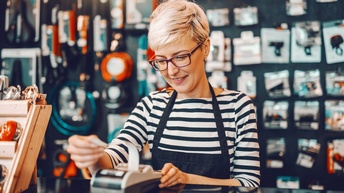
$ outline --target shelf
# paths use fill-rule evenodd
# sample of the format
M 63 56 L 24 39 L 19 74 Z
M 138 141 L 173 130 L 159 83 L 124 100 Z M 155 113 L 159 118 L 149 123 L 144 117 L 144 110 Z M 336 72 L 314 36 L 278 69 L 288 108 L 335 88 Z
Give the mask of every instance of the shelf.
M 3 185 L 3 193 L 13 193 L 22 192 L 28 188 L 30 184 L 37 183 L 36 163 L 49 121 L 52 109 L 50 105 L 30 105 L 29 101 L 25 100 L 9 101 L 2 100 L 4 101 L 0 101 L 0 124 L 2 124 L 8 120 L 13 120 L 22 125 L 23 129 L 18 142 L 7 142 L 1 141 L 0 146 L 6 146 L 11 148 L 6 148 L 7 152 L 0 151 L 0 164 L 6 165 L 8 172 Z M 4 156 L 5 152 L 7 156 Z

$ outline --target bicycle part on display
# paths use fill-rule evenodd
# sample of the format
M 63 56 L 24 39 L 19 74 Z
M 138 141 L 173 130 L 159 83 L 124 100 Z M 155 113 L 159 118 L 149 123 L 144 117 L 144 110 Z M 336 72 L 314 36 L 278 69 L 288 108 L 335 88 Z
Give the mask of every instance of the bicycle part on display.
M 110 109 L 116 109 L 121 107 L 124 106 L 128 97 L 127 94 L 127 92 L 122 84 L 118 84 L 116 85 L 110 85 L 105 87 L 102 92 L 102 98 L 105 103 L 105 106 Z
M 71 177 L 76 175 L 76 169 L 74 165 L 72 164 L 73 162 L 70 158 L 70 156 L 65 150 L 61 149 L 56 149 L 53 155 L 53 172 L 54 176 L 59 177 L 65 178 L 66 177 Z
M 130 77 L 132 73 L 133 67 L 133 61 L 130 56 L 130 55 L 125 52 L 112 52 L 114 53 L 107 54 L 102 61 L 101 66 L 101 72 L 103 79 L 107 82 L 113 82 L 111 81 L 117 82 L 121 82 Z
M 100 2 L 96 2 L 99 4 L 96 15 L 93 19 L 93 47 L 94 55 L 95 59 L 94 68 L 95 71 L 99 71 L 101 62 L 105 54 L 109 49 L 108 41 L 109 37 L 109 28 L 108 26 L 109 22 L 107 18 L 109 17 L 108 12 L 106 11 L 109 7 L 109 2 L 106 0 L 100 0 Z
M 276 56 L 281 56 L 281 49 L 284 45 L 284 42 L 278 41 L 272 41 L 274 42 L 270 42 L 269 45 L 270 46 L 271 46 L 275 47 L 274 52 Z
M 304 47 L 304 52 L 305 50 L 306 55 L 312 55 L 311 49 L 313 46 L 317 46 L 321 45 L 320 28 L 320 23 L 317 21 L 313 21 L 309 22 L 299 22 L 295 23 L 296 40 L 296 44 L 299 46 Z
M 74 134 L 88 134 L 92 128 L 96 119 L 97 109 L 95 98 L 93 97 L 92 93 L 80 87 L 80 82 L 72 81 L 66 81 L 54 87 L 51 92 L 48 96 L 48 102 L 52 104 L 53 110 L 51 118 L 52 123 L 57 130 L 61 133 L 67 136 L 70 136 Z
M 23 65 L 21 61 L 22 60 L 16 59 L 13 63 L 12 71 L 11 74 L 10 83 L 13 85 L 20 85 L 21 87 L 25 87 L 23 80 L 23 76 L 22 72 L 23 74 L 22 65 Z
M 17 85 L 17 87 L 13 86 L 8 87 L 4 92 L 4 95 L 3 100 L 17 100 L 21 99 L 21 89 L 20 85 Z
M 7 120 L 0 128 L 0 141 L 16 141 L 20 138 L 20 134 L 21 134 L 23 129 L 21 125 L 15 121 L 11 120 Z
M 35 30 L 34 28 L 27 19 L 28 15 L 27 14 L 27 5 L 25 1 L 21 0 L 17 0 L 14 5 L 14 16 L 12 20 L 11 22 L 10 20 L 9 26 L 5 34 L 6 39 L 9 44 L 19 46 L 30 45 L 34 43 L 35 37 Z
M 99 4 L 98 11 L 96 15 L 93 19 L 93 50 L 96 52 L 103 52 L 108 50 L 108 25 L 109 23 L 107 19 L 107 11 L 108 7 L 107 1 L 104 2 L 100 1 Z
M 343 50 L 340 46 L 344 41 L 343 42 L 343 37 L 341 35 L 337 34 L 335 36 L 334 34 L 331 38 L 331 41 L 332 49 L 335 49 L 336 53 L 336 54 L 341 55 L 343 55 Z
M 6 180 L 7 174 L 8 174 L 8 170 L 6 166 L 1 164 L 0 165 L 0 186 L 2 187 Z
M 0 100 L 2 100 L 5 94 L 4 92 L 6 91 L 9 86 L 8 77 L 3 75 L 0 75 Z

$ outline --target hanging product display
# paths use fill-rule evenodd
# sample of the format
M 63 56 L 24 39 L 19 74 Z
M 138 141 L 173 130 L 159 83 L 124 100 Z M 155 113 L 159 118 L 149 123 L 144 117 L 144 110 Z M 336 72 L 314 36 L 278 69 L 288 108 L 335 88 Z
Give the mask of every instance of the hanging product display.
M 216 87 L 223 88 L 228 88 L 228 79 L 225 74 L 225 72 L 227 72 L 231 70 L 231 52 L 231 39 L 229 38 L 225 38 L 224 33 L 221 31 L 212 31 L 210 36 L 211 42 L 211 47 L 210 52 L 206 60 L 206 71 L 210 73 L 212 73 L 208 76 L 210 84 Z
M 295 63 L 299 62 L 303 62 L 307 63 L 312 62 L 321 62 L 321 48 L 322 42 L 321 38 L 320 21 L 306 21 L 304 22 L 297 22 L 293 23 L 291 37 L 291 62 Z
M 234 22 L 236 26 L 248 26 L 258 24 L 258 8 L 253 6 L 248 6 L 246 7 L 239 8 L 235 8 L 233 9 L 234 15 Z
M 75 64 L 78 60 L 78 48 L 77 44 L 81 38 L 77 39 L 76 31 L 78 26 L 78 31 L 80 31 L 81 26 L 86 25 L 83 33 L 87 38 L 87 30 L 88 20 L 82 21 L 77 21 L 76 1 L 62 1 L 59 5 L 57 15 L 58 37 L 58 41 L 60 45 L 61 52 L 62 64 L 64 68 L 69 67 L 74 67 L 75 69 Z M 80 20 L 80 14 L 77 19 Z M 82 24 L 83 21 L 86 24 Z
M 317 160 L 321 145 L 320 145 L 316 139 L 305 139 L 301 138 L 303 139 L 298 139 L 298 145 L 299 151 L 298 156 L 296 162 L 297 165 L 307 168 L 312 168 L 314 164 L 315 161 Z
M 262 62 L 265 63 L 289 63 L 290 53 L 289 55 L 290 45 L 290 30 L 288 29 L 288 25 L 284 23 L 279 26 L 281 27 L 271 28 L 262 28 L 261 31 L 262 53 Z
M 207 58 L 206 66 L 206 70 L 207 72 L 220 71 L 228 71 L 228 67 L 226 66 L 225 59 L 225 51 L 226 43 L 224 35 L 225 34 L 221 31 L 212 31 L 211 34 L 210 38 L 211 42 L 211 47 L 210 52 Z
M 342 175 L 344 172 L 344 140 L 342 139 L 337 138 L 330 141 L 328 141 L 327 154 L 327 169 L 329 174 L 337 174 Z
M 76 12 L 77 11 L 72 8 L 76 5 L 72 2 L 68 2 L 62 1 L 61 4 L 60 8 L 58 12 L 58 19 L 59 41 L 61 44 L 66 43 L 70 46 L 74 46 L 76 42 Z
M 333 21 L 323 22 L 323 36 L 325 49 L 326 59 L 327 64 L 332 64 L 337 63 L 344 62 L 344 52 L 343 54 L 344 46 L 344 39 L 343 41 L 344 35 L 344 20 L 337 20 Z
M 131 77 L 133 69 L 133 61 L 131 57 L 127 52 L 121 51 L 124 47 L 123 36 L 119 33 L 114 33 L 114 39 L 111 44 L 112 44 L 110 48 L 113 52 L 106 55 L 102 60 L 100 68 L 102 77 L 106 84 L 102 90 L 102 98 L 105 103 L 105 107 L 112 109 L 117 109 L 121 107 L 126 104 L 128 96 L 127 84 L 128 84 L 126 80 Z
M 325 130 L 332 131 L 344 131 L 344 101 L 342 100 L 326 100 L 325 103 Z
M 227 85 L 228 80 L 224 72 L 225 71 L 214 70 L 208 78 L 210 84 L 215 87 L 222 88 L 228 88 L 228 83 Z
M 256 77 L 254 76 L 252 71 L 242 71 L 240 76 L 238 78 L 238 82 L 237 80 L 238 85 L 237 86 L 238 90 L 239 90 L 247 94 L 249 97 L 254 98 L 256 97 L 257 91 Z
M 35 41 L 36 43 L 39 39 L 40 21 L 40 0 L 7 0 L 7 4 L 5 16 L 5 36 L 7 43 L 13 46 L 32 46 Z
M 97 109 L 95 98 L 93 97 L 92 93 L 88 91 L 84 92 L 84 89 L 80 89 L 80 83 L 73 81 L 66 81 L 57 86 L 53 88 L 51 92 L 48 96 L 48 102 L 52 104 L 53 110 L 51 119 L 52 123 L 57 130 L 64 135 L 69 136 L 75 134 L 85 134 L 89 133 L 96 119 Z
M 45 75 L 49 74 L 48 73 L 48 64 L 50 64 L 49 57 L 52 51 L 52 38 L 53 33 L 52 18 L 52 6 L 51 1 L 43 1 L 42 8 L 42 12 L 41 17 L 42 15 L 41 28 L 41 49 L 42 55 L 43 71 L 42 69 L 44 79 L 42 83 L 46 83 L 46 79 Z
M 129 54 L 128 54 L 124 52 L 112 52 L 114 53 L 107 54 L 102 61 L 101 66 L 101 71 L 103 79 L 108 82 L 114 81 L 115 82 L 121 82 L 126 79 L 130 77 L 132 72 L 133 66 L 133 62 Z
M 104 86 L 101 96 L 104 102 L 105 102 L 104 106 L 110 109 L 117 109 L 125 105 L 126 102 L 128 98 L 128 92 L 124 85 L 122 84 L 116 84 L 112 85 L 108 84 Z
M 43 1 L 42 7 L 41 40 L 42 61 L 41 80 L 42 84 L 47 84 L 52 85 L 57 84 L 61 79 L 62 69 L 67 66 L 67 62 L 66 57 L 62 58 L 62 47 L 60 41 L 59 31 L 61 31 L 58 24 L 59 14 L 61 15 L 60 11 L 60 7 L 58 3 L 53 1 Z
M 211 26 L 215 27 L 224 26 L 228 26 L 230 23 L 230 10 L 227 8 L 219 8 L 217 9 L 207 9 L 206 12 L 207 17 Z
M 299 129 L 305 129 L 318 130 L 319 128 L 319 102 L 317 101 L 295 101 L 294 106 L 294 114 L 295 126 Z
M 77 25 L 78 37 L 77 44 L 82 54 L 86 54 L 87 53 L 89 48 L 88 41 L 88 31 L 90 19 L 90 16 L 88 15 L 79 15 L 78 18 Z
M 110 6 L 111 23 L 111 27 L 114 29 L 122 29 L 124 26 L 124 4 L 123 0 L 109 0 Z M 102 2 L 100 2 L 104 4 L 106 3 Z
M 286 11 L 287 15 L 292 16 L 298 16 L 305 15 L 307 12 L 307 0 L 286 0 Z
M 12 49 L 2 49 L 1 52 L 2 63 L 1 74 L 7 76 L 11 85 L 19 85 L 24 88 L 30 85 L 38 85 L 39 89 L 43 91 L 42 87 L 41 82 L 36 80 L 41 80 L 41 71 L 42 67 L 41 60 L 41 56 L 40 58 L 41 53 L 40 49 L 36 48 L 26 48 Z
M 276 180 L 276 186 L 277 188 L 286 189 L 300 189 L 300 177 L 296 176 L 278 176 Z
M 344 74 L 341 70 L 341 68 L 337 69 L 339 70 L 333 71 L 327 71 L 326 74 L 326 87 L 327 95 L 334 96 L 343 96 L 344 94 Z
M 77 174 L 77 168 L 73 160 L 71 160 L 70 155 L 66 150 L 66 149 L 68 145 L 68 141 L 66 140 L 56 140 L 55 142 L 55 146 L 59 148 L 54 150 L 52 155 L 53 163 L 53 174 L 55 177 L 62 178 L 68 178 L 75 177 Z
M 148 95 L 150 91 L 153 91 L 153 89 L 156 90 L 153 85 L 154 85 L 156 81 L 156 77 L 154 77 L 152 70 L 148 62 L 148 56 L 147 58 L 148 52 L 148 39 L 146 34 L 140 36 L 139 41 L 139 45 L 137 51 L 137 80 L 139 85 L 138 86 L 138 94 L 141 98 Z
M 101 61 L 103 58 L 105 54 L 109 49 L 109 28 L 108 26 L 110 22 L 109 21 L 109 16 L 110 14 L 108 10 L 109 2 L 106 0 L 101 0 L 97 1 L 93 1 L 96 2 L 92 5 L 97 7 L 95 15 L 93 19 L 93 50 L 95 58 L 94 59 L 94 70 L 97 71 L 99 70 Z M 112 5 L 111 3 L 110 6 Z
M 289 103 L 286 101 L 276 101 L 268 100 L 264 102 L 263 112 L 264 128 L 269 129 L 287 129 L 288 127 L 288 115 Z
M 321 88 L 320 79 L 320 73 L 319 69 L 315 69 L 315 70 L 304 71 L 300 70 L 295 70 L 294 73 L 294 94 L 295 94 L 300 97 L 305 97 L 309 98 L 312 97 L 318 97 L 323 95 L 322 86 Z
M 289 71 L 287 70 L 281 70 L 283 71 L 272 72 L 268 72 L 264 73 L 265 85 L 266 90 L 269 96 L 273 98 L 278 98 L 287 97 L 291 96 L 291 92 L 289 82 Z
M 93 22 L 93 51 L 98 52 L 102 52 L 107 50 L 108 48 L 108 41 L 107 32 L 108 34 L 107 27 L 108 23 L 106 19 L 103 18 L 99 15 L 98 15 L 94 17 Z
M 235 65 L 241 65 L 260 64 L 261 62 L 261 48 L 260 37 L 254 37 L 253 32 L 251 31 L 243 31 L 240 38 L 234 38 L 233 41 L 234 50 L 233 57 L 233 61 Z
M 285 164 L 285 159 L 286 145 L 285 138 L 274 138 L 272 139 L 268 139 L 266 142 L 266 152 L 267 156 L 266 163 L 266 167 L 271 168 L 283 168 Z
M 156 0 L 142 0 L 138 1 L 132 0 L 127 0 L 125 5 L 125 28 L 130 29 L 146 29 L 149 23 L 150 19 L 149 19 L 152 12 L 157 5 L 158 1 Z
M 8 77 L 4 75 L 0 75 L 0 100 L 2 100 L 5 95 L 5 92 L 9 86 Z

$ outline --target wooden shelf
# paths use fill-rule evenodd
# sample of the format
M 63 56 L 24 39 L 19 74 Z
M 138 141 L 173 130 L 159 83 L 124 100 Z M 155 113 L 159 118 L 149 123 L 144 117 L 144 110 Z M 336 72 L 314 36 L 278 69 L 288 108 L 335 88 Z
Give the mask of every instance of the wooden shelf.
M 2 100 L 4 101 L 0 101 L 0 123 L 1 125 L 8 120 L 13 120 L 19 123 L 23 128 L 23 130 L 18 141 L 19 142 L 0 142 L 0 146 L 3 147 L 8 146 L 2 151 L 0 150 L 0 164 L 7 166 L 8 172 L 3 187 L 2 193 L 13 193 L 22 192 L 28 189 L 29 185 L 33 183 L 37 183 L 36 179 L 37 177 L 36 164 L 37 160 L 49 121 L 52 109 L 51 105 L 30 105 L 29 101 L 25 100 L 9 101 Z M 13 156 L 11 159 L 11 153 L 12 152 Z

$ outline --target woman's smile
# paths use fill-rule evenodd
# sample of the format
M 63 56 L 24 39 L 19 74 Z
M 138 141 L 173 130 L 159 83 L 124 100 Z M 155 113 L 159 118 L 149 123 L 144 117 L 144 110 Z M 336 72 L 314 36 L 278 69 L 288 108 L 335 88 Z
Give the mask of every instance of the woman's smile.
M 178 85 L 183 83 L 184 81 L 187 77 L 188 76 L 183 76 L 185 77 L 174 78 L 170 78 L 173 83 L 174 84 Z

